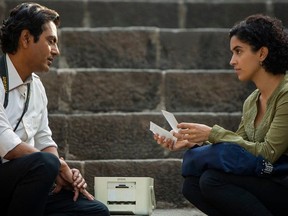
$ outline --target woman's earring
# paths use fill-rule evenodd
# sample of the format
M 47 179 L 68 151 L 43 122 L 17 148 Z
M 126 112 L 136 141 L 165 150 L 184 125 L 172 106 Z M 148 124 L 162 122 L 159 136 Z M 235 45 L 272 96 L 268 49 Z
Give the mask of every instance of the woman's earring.
M 261 62 L 260 60 L 259 65 L 262 66 L 263 64 L 262 60 Z

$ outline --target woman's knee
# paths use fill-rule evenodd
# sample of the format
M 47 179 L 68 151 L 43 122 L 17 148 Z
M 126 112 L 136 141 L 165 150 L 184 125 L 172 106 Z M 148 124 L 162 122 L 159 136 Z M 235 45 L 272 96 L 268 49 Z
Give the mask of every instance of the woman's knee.
M 191 177 L 186 177 L 184 180 L 182 188 L 182 193 L 185 198 L 191 202 L 194 197 L 197 196 L 199 189 L 199 178 L 197 177 L 189 176 Z
M 188 177 L 187 176 L 184 180 L 182 188 L 182 193 L 183 195 L 187 200 L 190 196 L 191 187 L 190 189 L 191 182 L 190 184 L 191 179 Z
M 212 191 L 217 190 L 218 187 L 224 183 L 222 177 L 221 172 L 216 170 L 210 169 L 208 170 L 206 170 L 201 176 L 199 180 L 199 185 L 204 196 L 208 194 L 211 194 Z

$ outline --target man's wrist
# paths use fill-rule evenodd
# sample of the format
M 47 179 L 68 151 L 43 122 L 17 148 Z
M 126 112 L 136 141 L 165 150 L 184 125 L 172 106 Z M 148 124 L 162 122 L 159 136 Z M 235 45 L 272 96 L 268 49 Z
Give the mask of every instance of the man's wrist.
M 61 167 L 60 165 L 60 172 L 62 172 L 67 169 L 70 169 L 68 165 L 65 160 L 61 157 L 59 159 Z

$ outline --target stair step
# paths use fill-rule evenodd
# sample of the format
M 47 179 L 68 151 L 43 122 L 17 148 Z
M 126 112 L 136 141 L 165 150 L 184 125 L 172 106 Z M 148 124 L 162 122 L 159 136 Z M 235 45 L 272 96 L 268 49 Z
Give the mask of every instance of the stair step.
M 59 146 L 60 154 L 67 159 L 76 160 L 118 159 L 147 159 L 182 158 L 183 151 L 175 152 L 171 152 L 166 150 L 159 146 L 153 138 L 153 134 L 149 129 L 149 122 L 151 121 L 171 131 L 171 129 L 160 112 L 142 112 L 140 113 L 109 113 L 105 114 L 101 113 L 93 114 L 49 114 L 50 126 L 53 132 L 53 138 Z M 236 130 L 241 117 L 241 113 L 174 113 L 179 122 L 200 122 L 212 126 L 217 123 L 227 129 Z
M 238 112 L 242 111 L 242 104 L 244 100 L 251 92 L 254 88 L 253 84 L 240 82 L 234 72 L 230 70 L 170 70 L 164 71 L 160 70 L 138 69 L 109 69 L 93 68 L 91 69 L 62 69 L 52 70 L 48 73 L 39 73 L 47 92 L 49 102 L 48 107 L 50 113 L 67 113 L 126 112 L 160 111 L 162 108 L 172 112 Z
M 203 213 L 196 208 L 186 208 L 180 209 L 180 208 L 178 209 L 156 209 L 153 211 L 151 216 L 188 216 L 186 215 L 193 216 L 205 216 L 207 215 Z M 112 214 L 115 216 L 130 216 L 132 215 L 128 215 L 122 214 L 123 215 L 118 215 Z
M 181 69 L 231 69 L 229 63 L 231 56 L 229 45 L 228 29 L 181 29 L 163 29 L 147 27 L 132 27 L 124 28 L 115 27 L 111 28 L 64 28 L 60 30 L 60 46 L 62 54 L 59 58 L 59 68 L 126 68 Z
M 195 208 L 189 208 L 191 209 L 185 208 L 181 209 L 156 209 L 152 212 L 152 216 L 189 216 L 206 216 L 206 214 L 202 213 L 202 212 Z
M 81 0 L 56 0 L 58 1 L 41 0 L 40 3 L 54 9 L 60 13 L 63 27 L 104 27 L 119 26 L 123 27 L 130 26 L 154 26 L 164 28 L 185 28 L 212 27 L 229 28 L 236 22 L 251 14 L 258 13 L 270 14 L 280 18 L 287 24 L 286 13 L 287 15 L 288 1 L 282 1 L 244 0 L 225 0 L 221 1 L 217 0 L 204 0 L 200 1 L 192 0 L 187 1 L 173 0 L 95 0 L 91 1 Z M 6 16 L 8 11 L 21 1 L 19 0 L 5 0 L 7 10 L 5 12 Z

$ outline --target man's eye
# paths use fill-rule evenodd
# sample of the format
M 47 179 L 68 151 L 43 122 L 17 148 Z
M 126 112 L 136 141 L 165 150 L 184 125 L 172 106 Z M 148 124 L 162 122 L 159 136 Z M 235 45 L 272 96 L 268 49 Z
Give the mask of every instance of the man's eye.
M 48 40 L 48 43 L 53 45 L 54 43 L 55 45 L 56 41 L 55 39 L 52 39 Z

